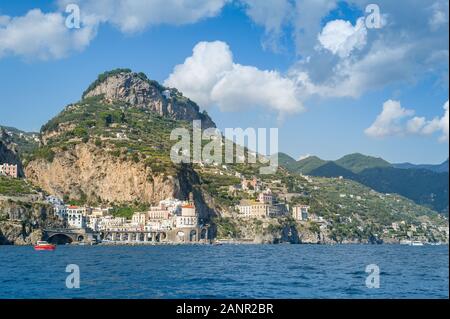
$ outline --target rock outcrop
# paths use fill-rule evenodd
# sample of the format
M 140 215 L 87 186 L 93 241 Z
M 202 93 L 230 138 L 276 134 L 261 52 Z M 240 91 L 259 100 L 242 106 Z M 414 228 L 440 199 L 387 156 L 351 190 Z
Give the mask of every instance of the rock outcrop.
M 14 164 L 18 165 L 18 168 L 19 176 L 23 176 L 24 175 L 21 161 L 18 155 L 18 152 L 16 148 L 16 145 L 10 141 L 9 137 L 4 130 L 0 128 L 0 164 L 3 163 Z
M 152 203 L 173 196 L 177 197 L 182 196 L 178 179 L 169 176 L 154 175 L 144 163 L 136 163 L 112 156 L 101 149 L 89 144 L 80 144 L 71 149 L 58 152 L 51 163 L 41 158 L 30 162 L 26 168 L 26 175 L 28 179 L 49 193 L 62 197 L 66 195 L 70 197 L 79 199 L 83 197 L 92 202 L 101 201 L 113 203 L 130 203 L 137 200 L 142 203 Z
M 37 241 L 42 239 L 42 229 L 47 228 L 56 228 L 64 226 L 53 214 L 51 210 L 51 207 L 46 204 L 34 202 L 35 203 L 30 202 L 26 203 L 22 202 L 16 202 L 9 200 L 0 200 L 0 245 L 24 245 L 35 244 Z
M 126 102 L 134 107 L 150 109 L 162 116 L 175 120 L 183 120 L 188 121 L 201 120 L 203 128 L 215 127 L 214 122 L 205 112 L 201 113 L 197 104 L 182 95 L 178 90 L 164 87 L 155 81 L 148 80 L 144 73 L 135 73 L 128 70 L 119 70 L 117 71 L 111 71 L 99 76 L 99 79 L 91 85 L 83 95 L 84 98 L 102 95 L 107 99 Z

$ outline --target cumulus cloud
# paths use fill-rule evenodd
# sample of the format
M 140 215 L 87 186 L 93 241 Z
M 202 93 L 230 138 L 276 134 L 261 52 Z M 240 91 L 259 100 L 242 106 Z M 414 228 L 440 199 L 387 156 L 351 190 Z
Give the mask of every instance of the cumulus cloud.
M 327 23 L 318 36 L 318 40 L 322 46 L 322 47 L 343 58 L 348 57 L 354 49 L 361 49 L 366 45 L 367 39 L 367 31 L 364 18 L 359 18 L 354 27 L 349 21 L 341 20 L 334 20 Z
M 441 132 L 440 141 L 444 142 L 448 142 L 449 140 L 449 101 L 448 101 L 443 105 L 444 110 L 444 114 L 441 118 L 437 117 L 426 123 L 422 130 L 423 134 L 432 134 L 436 132 Z
M 430 135 L 440 131 L 441 135 L 439 139 L 442 142 L 449 141 L 449 100 L 444 105 L 444 115 L 441 117 L 436 117 L 428 121 L 425 117 L 412 117 L 415 113 L 414 110 L 407 109 L 402 107 L 399 101 L 388 100 L 383 105 L 383 110 L 377 117 L 374 123 L 364 131 L 368 136 L 377 138 L 396 135 L 410 135 L 414 134 L 419 135 Z
M 361 16 L 354 24 L 341 18 L 337 20 L 326 20 L 332 12 L 338 13 L 343 2 L 332 0 L 290 0 L 293 9 L 290 15 L 280 15 L 275 24 L 272 16 L 273 6 L 261 5 L 260 1 L 253 3 L 253 10 L 260 14 L 248 14 L 257 24 L 264 25 L 287 25 L 287 29 L 292 31 L 297 53 L 298 59 L 289 72 L 302 78 L 300 83 L 310 88 L 313 93 L 325 98 L 348 97 L 357 98 L 369 91 L 377 90 L 393 83 L 409 83 L 417 81 L 422 76 L 432 74 L 436 75 L 436 82 L 448 86 L 448 28 L 448 0 L 411 0 L 409 6 L 400 6 L 395 1 L 381 0 L 377 2 L 380 9 L 382 25 L 381 29 L 368 29 L 365 25 L 365 17 Z M 354 14 L 364 14 L 366 6 L 371 2 L 366 0 L 350 0 L 345 2 L 347 10 L 352 10 Z
M 403 129 L 400 121 L 406 117 L 414 115 L 414 111 L 406 109 L 402 107 L 399 101 L 389 100 L 383 104 L 383 108 L 381 113 L 377 117 L 374 123 L 370 127 L 365 130 L 365 132 L 368 136 L 375 137 L 382 137 L 399 134 L 403 132 Z
M 177 65 L 166 81 L 165 85 L 178 88 L 187 96 L 203 107 L 217 106 L 223 111 L 238 110 L 250 107 L 263 107 L 283 113 L 291 113 L 304 110 L 296 82 L 291 79 L 283 76 L 278 71 L 264 70 L 251 66 L 240 65 L 234 62 L 232 52 L 226 43 L 219 41 L 213 42 L 200 42 L 194 47 L 192 56 L 188 57 L 183 64 Z
M 194 1 L 182 0 L 57 0 L 59 10 L 55 12 L 44 13 L 39 9 L 31 10 L 23 16 L 12 17 L 0 14 L 0 58 L 7 55 L 23 56 L 27 59 L 40 59 L 44 60 L 65 57 L 75 51 L 82 51 L 87 47 L 96 35 L 99 24 L 104 23 L 111 23 L 125 33 L 131 33 L 141 31 L 150 26 L 164 24 L 179 25 L 193 23 L 205 18 L 216 16 L 229 0 L 200 0 Z M 65 24 L 66 16 L 65 11 L 67 4 L 76 4 L 80 7 L 81 19 L 81 29 L 68 29 Z
M 150 26 L 162 24 L 179 25 L 194 23 L 202 19 L 216 16 L 229 0 L 198 0 L 194 1 L 188 0 L 59 0 L 59 4 L 63 8 L 70 3 L 75 3 L 79 5 L 82 13 L 96 16 L 99 21 L 111 23 L 119 28 L 122 32 L 131 33 L 141 31 Z
M 0 16 L 0 57 L 8 55 L 22 56 L 28 59 L 42 59 L 61 58 L 66 56 L 73 51 L 81 51 L 87 47 L 96 33 L 96 24 L 90 24 L 88 19 L 81 29 L 70 29 L 66 27 L 65 22 L 66 18 L 60 13 L 44 13 L 38 9 L 33 9 L 23 16 L 16 17 Z

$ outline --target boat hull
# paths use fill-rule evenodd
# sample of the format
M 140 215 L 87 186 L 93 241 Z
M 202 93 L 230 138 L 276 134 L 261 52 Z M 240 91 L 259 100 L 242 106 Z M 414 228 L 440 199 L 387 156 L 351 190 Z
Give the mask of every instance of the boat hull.
M 57 248 L 56 247 L 55 245 L 43 245 L 37 246 L 38 245 L 34 246 L 34 250 L 39 251 L 53 251 Z

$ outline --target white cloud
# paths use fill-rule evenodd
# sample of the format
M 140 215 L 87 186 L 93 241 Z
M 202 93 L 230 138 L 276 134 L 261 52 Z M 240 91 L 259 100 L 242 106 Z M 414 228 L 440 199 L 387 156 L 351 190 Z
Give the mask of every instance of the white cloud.
M 449 10 L 449 5 L 448 1 L 446 2 L 435 2 L 431 7 L 432 12 L 432 16 L 429 19 L 429 24 L 432 31 L 436 31 L 442 27 L 446 27 L 446 25 L 448 29 L 449 18 L 448 14 Z
M 288 30 L 292 30 L 297 52 L 298 60 L 290 69 L 290 74 L 299 74 L 302 79 L 301 83 L 312 89 L 313 94 L 326 98 L 347 97 L 357 98 L 369 91 L 377 90 L 394 83 L 413 83 L 425 75 L 436 74 L 436 83 L 448 86 L 448 57 L 448 32 L 448 0 L 410 0 L 409 6 L 400 6 L 393 0 L 378 0 L 383 26 L 379 29 L 366 29 L 363 16 L 353 26 L 350 21 L 342 20 L 326 21 L 332 10 L 340 10 L 340 2 L 333 0 L 296 0 L 290 2 L 294 8 L 292 13 L 274 21 L 271 13 L 275 7 L 253 2 L 253 9 L 260 14 L 247 14 L 259 25 L 286 25 Z M 347 8 L 355 9 L 352 13 L 363 12 L 370 1 L 366 0 L 346 0 Z M 328 50 L 343 59 L 337 59 L 328 53 Z
M 400 102 L 392 100 L 388 100 L 383 104 L 383 108 L 381 113 L 377 117 L 374 123 L 370 127 L 365 130 L 365 132 L 368 136 L 375 137 L 383 137 L 391 135 L 401 134 L 403 131 L 400 121 L 406 117 L 412 116 L 414 113 L 414 111 L 402 108 Z
M 426 123 L 422 130 L 423 134 L 432 134 L 436 132 L 441 132 L 441 134 L 440 141 L 444 142 L 448 142 L 449 140 L 449 101 L 448 101 L 443 105 L 444 111 L 444 115 L 440 118 L 437 117 Z
M 267 0 L 263 1 L 259 0 L 240 0 L 245 6 L 246 13 L 255 23 L 264 27 L 266 37 L 263 42 L 263 47 L 271 49 L 276 52 L 280 50 L 279 38 L 283 35 L 283 28 L 289 21 L 292 17 L 294 7 L 290 1 L 286 0 Z
M 431 120 L 428 120 L 424 117 L 412 117 L 415 111 L 403 108 L 399 101 L 388 100 L 383 105 L 383 110 L 377 117 L 374 123 L 364 131 L 368 136 L 376 138 L 397 135 L 430 135 L 440 131 L 441 135 L 439 139 L 442 142 L 449 141 L 449 100 L 444 105 L 444 115 L 441 117 L 436 117 Z
M 252 66 L 246 66 L 234 63 L 232 54 L 227 44 L 220 41 L 213 42 L 200 42 L 193 48 L 193 55 L 187 58 L 184 63 L 175 67 L 169 78 L 165 81 L 165 85 L 175 87 L 203 107 L 217 106 L 222 110 L 227 111 L 253 107 L 263 107 L 283 113 L 291 113 L 303 110 L 303 106 L 296 83 L 291 79 L 283 76 L 276 71 L 260 70 Z
M 349 56 L 354 49 L 361 49 L 366 45 L 367 39 L 367 31 L 364 18 L 359 18 L 354 27 L 349 21 L 341 20 L 334 20 L 327 23 L 322 30 L 318 37 L 319 42 L 321 43 L 322 47 L 343 58 L 345 58 Z
M 60 7 L 63 8 L 70 3 L 75 3 L 79 5 L 82 14 L 95 15 L 100 22 L 108 22 L 118 27 L 122 32 L 131 33 L 141 31 L 150 26 L 163 24 L 178 25 L 188 24 L 197 22 L 202 19 L 216 16 L 229 0 L 198 0 L 194 1 L 190 0 L 59 0 Z
M 12 55 L 21 56 L 30 59 L 42 59 L 61 58 L 66 56 L 73 51 L 81 51 L 86 48 L 96 33 L 96 25 L 84 25 L 79 29 L 70 29 L 65 26 L 65 17 L 60 13 L 44 13 L 38 9 L 33 9 L 23 16 L 16 17 L 0 16 L 0 57 L 7 55 Z

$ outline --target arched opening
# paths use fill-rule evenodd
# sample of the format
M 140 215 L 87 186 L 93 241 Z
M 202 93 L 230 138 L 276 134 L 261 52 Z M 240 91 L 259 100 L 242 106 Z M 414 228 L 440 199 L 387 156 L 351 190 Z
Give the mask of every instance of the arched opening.
M 197 240 L 197 232 L 196 230 L 192 230 L 190 233 L 190 240 L 189 238 L 190 242 L 198 241 Z
M 200 238 L 203 240 L 207 239 L 207 229 L 203 228 L 201 231 Z
M 80 235 L 77 237 L 77 241 L 80 242 L 82 242 L 84 240 L 84 236 Z
M 51 236 L 46 240 L 50 243 L 58 245 L 63 245 L 72 243 L 72 238 L 64 234 L 56 234 Z
M 162 232 L 160 235 L 160 238 L 162 241 L 166 239 L 167 236 L 166 233 Z

